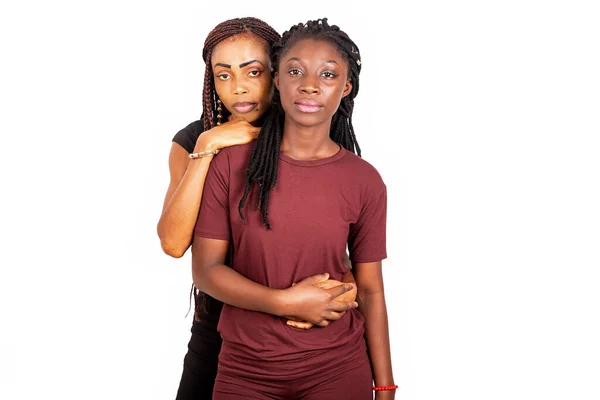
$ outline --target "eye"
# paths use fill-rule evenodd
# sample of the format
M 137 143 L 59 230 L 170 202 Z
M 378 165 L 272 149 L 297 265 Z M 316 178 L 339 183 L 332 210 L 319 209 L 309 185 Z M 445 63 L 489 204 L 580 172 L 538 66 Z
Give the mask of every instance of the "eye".
M 297 76 L 302 74 L 302 71 L 298 69 L 294 68 L 292 70 L 291 68 L 288 72 L 289 75 Z
M 218 78 L 223 81 L 229 79 L 230 77 L 230 75 L 226 73 L 222 73 L 217 75 Z
M 249 75 L 252 77 L 257 77 L 263 72 L 259 70 L 253 70 L 249 72 Z
M 320 75 L 328 79 L 331 79 L 336 77 L 337 75 L 329 71 L 325 71 Z

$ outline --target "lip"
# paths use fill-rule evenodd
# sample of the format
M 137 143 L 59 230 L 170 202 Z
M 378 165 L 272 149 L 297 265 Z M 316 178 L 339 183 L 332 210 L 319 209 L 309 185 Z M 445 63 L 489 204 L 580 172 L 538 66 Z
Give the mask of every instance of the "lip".
M 314 100 L 304 99 L 303 99 L 296 101 L 294 104 L 296 109 L 297 109 L 302 112 L 309 113 L 313 113 L 317 112 L 321 110 L 323 106 L 316 101 Z
M 239 113 L 247 113 L 253 110 L 258 105 L 257 103 L 247 102 L 237 102 L 232 105 L 232 108 L 236 110 Z

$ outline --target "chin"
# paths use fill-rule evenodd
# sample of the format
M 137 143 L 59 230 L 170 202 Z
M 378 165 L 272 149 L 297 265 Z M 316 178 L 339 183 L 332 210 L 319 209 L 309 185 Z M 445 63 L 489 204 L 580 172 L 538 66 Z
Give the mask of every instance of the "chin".
M 253 116 L 246 115 L 243 117 L 248 123 L 253 124 L 260 120 L 262 114 L 260 115 L 251 115 Z
M 248 114 L 244 114 L 232 113 L 231 116 L 232 120 L 234 118 L 239 118 L 244 120 L 250 123 L 254 122 L 256 119 L 254 115 Z
M 308 114 L 310 113 L 295 112 L 290 119 L 297 124 L 302 126 L 307 127 L 315 126 L 323 124 L 326 120 L 324 120 L 322 115 L 317 115 L 321 113 Z

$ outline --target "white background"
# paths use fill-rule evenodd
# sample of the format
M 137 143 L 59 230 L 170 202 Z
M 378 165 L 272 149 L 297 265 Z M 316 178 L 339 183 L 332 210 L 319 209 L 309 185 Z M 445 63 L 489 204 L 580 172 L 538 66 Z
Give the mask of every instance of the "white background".
M 348 33 L 360 46 L 364 65 L 353 119 L 363 154 L 382 174 L 389 190 L 388 259 L 384 262 L 395 378 L 400 387 L 397 400 L 600 399 L 600 179 L 600 34 L 599 13 L 592 1 L 400 1 L 393 6 L 373 1 L 169 1 L 98 1 L 6 2 L 0 7 L 0 171 L 1 175 L 0 399 L 174 399 L 192 320 L 187 313 L 191 281 L 190 258 L 172 259 L 162 253 L 155 230 L 168 180 L 167 156 L 173 134 L 200 116 L 203 67 L 201 52 L 204 39 L 215 24 L 231 17 L 258 16 L 281 32 L 299 22 L 326 16 Z

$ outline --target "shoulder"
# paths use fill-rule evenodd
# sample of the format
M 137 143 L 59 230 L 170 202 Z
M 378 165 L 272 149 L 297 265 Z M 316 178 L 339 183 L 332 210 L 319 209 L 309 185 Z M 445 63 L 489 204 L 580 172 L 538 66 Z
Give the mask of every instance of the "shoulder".
M 193 122 L 189 124 L 179 131 L 176 134 L 173 138 L 172 141 L 180 145 L 190 153 L 193 152 L 196 142 L 199 136 L 204 130 L 204 123 L 202 119 Z
M 250 156 L 255 143 L 251 141 L 250 143 L 232 146 L 221 149 L 211 164 L 213 164 L 220 169 L 237 169 L 241 168 L 245 169 L 249 161 Z
M 191 137 L 194 136 L 197 138 L 204 130 L 204 123 L 203 119 L 199 119 L 190 123 L 178 132 L 178 134 L 180 133 Z
M 376 193 L 380 193 L 386 189 L 385 183 L 379 171 L 370 163 L 364 159 L 349 151 L 347 151 L 343 160 L 344 162 L 344 168 L 346 168 L 350 171 L 352 178 L 358 186 L 366 190 Z

